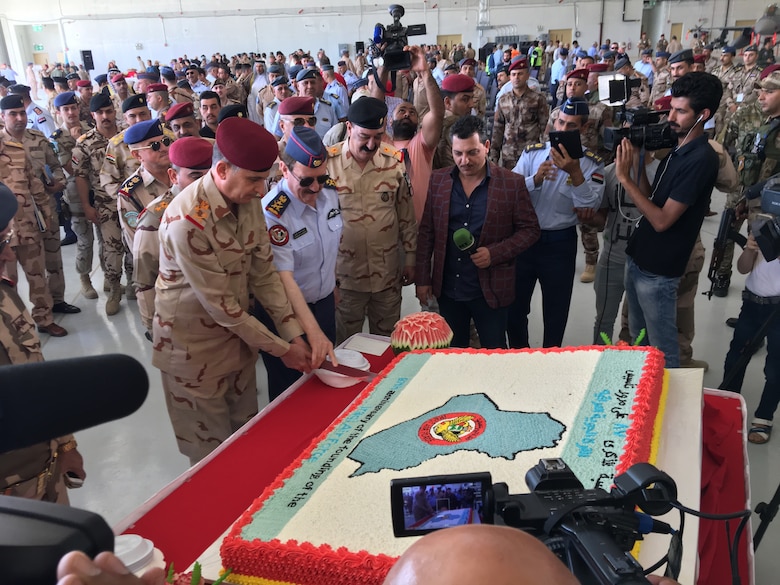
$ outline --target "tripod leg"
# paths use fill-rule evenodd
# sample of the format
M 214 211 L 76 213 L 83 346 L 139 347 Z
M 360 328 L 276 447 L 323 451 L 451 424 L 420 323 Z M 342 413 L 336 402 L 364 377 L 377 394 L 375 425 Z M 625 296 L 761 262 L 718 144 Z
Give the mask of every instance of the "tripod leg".
M 754 535 L 754 551 L 757 549 L 769 525 L 774 519 L 777 514 L 780 507 L 780 484 L 773 497 L 768 504 L 764 502 L 759 503 L 756 507 L 755 511 L 759 516 L 761 520 L 759 526 Z

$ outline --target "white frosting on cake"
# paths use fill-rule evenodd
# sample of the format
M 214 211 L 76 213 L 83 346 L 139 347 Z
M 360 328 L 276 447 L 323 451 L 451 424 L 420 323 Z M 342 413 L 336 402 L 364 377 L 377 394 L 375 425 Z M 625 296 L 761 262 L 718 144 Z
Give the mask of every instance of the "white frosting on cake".
M 377 385 L 371 396 L 372 401 L 355 411 L 320 444 L 300 469 L 266 501 L 242 533 L 244 540 L 278 538 L 282 543 L 290 540 L 372 553 L 400 556 L 416 539 L 393 537 L 389 489 L 391 479 L 421 476 L 490 471 L 494 482 L 507 482 L 511 494 L 528 492 L 523 476 L 539 459 L 567 455 L 567 461 L 587 487 L 592 487 L 602 468 L 600 445 L 581 433 L 575 439 L 571 429 L 576 425 L 593 430 L 595 424 L 614 424 L 604 418 L 602 407 L 620 409 L 619 418 L 626 419 L 634 400 L 630 392 L 636 385 L 646 354 L 640 351 L 615 351 L 609 361 L 615 364 L 610 372 L 604 351 L 596 350 L 514 353 L 439 353 L 407 356 Z M 369 444 L 360 442 L 384 431 L 388 433 L 416 418 L 446 406 L 453 396 L 466 396 L 464 400 L 491 401 L 501 413 L 511 413 L 509 421 L 520 420 L 515 413 L 550 413 L 543 417 L 551 426 L 542 435 L 553 440 L 554 446 L 494 456 L 472 449 L 478 439 L 461 444 L 460 450 L 439 455 L 408 468 L 374 470 L 348 457 Z M 375 439 L 371 447 L 382 461 L 409 461 L 409 455 L 401 456 L 398 448 Z M 510 424 L 501 430 L 505 436 L 528 439 L 533 432 Z M 621 395 L 619 408 L 606 400 L 606 396 Z M 593 399 L 594 385 L 604 398 Z M 599 443 L 605 436 L 604 427 L 598 431 Z M 593 374 L 601 359 L 598 377 Z M 605 374 L 611 382 L 602 382 Z

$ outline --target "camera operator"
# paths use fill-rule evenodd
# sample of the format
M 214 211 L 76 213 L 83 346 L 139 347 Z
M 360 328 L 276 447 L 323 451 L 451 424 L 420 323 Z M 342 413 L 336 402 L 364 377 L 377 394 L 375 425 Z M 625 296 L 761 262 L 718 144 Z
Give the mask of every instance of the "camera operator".
M 629 177 L 635 148 L 627 138 L 618 146 L 616 160 L 616 176 L 638 209 L 643 215 L 627 246 L 626 282 L 631 336 L 635 339 L 643 328 L 647 334 L 646 343 L 654 345 L 665 353 L 666 367 L 680 367 L 680 350 L 677 339 L 677 289 L 709 206 L 710 196 L 718 174 L 718 157 L 704 134 L 704 122 L 712 117 L 717 109 L 722 93 L 722 84 L 714 75 L 695 72 L 683 76 L 672 84 L 672 100 L 669 121 L 671 128 L 677 135 L 677 147 L 669 153 L 660 166 L 651 189 L 644 173 L 637 184 Z

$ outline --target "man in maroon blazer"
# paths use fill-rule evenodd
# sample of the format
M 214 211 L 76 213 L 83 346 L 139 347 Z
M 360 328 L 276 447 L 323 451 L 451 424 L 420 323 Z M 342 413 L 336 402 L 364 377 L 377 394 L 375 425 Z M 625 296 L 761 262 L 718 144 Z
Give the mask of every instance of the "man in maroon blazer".
M 452 150 L 455 166 L 432 171 L 428 197 L 418 231 L 416 293 L 422 305 L 426 305 L 432 295 L 438 298 L 441 313 L 454 331 L 452 347 L 469 347 L 469 321 L 474 320 L 482 348 L 505 348 L 508 307 L 515 297 L 515 258 L 539 239 L 540 228 L 523 178 L 487 161 L 490 146 L 482 120 L 474 116 L 463 116 L 452 127 Z

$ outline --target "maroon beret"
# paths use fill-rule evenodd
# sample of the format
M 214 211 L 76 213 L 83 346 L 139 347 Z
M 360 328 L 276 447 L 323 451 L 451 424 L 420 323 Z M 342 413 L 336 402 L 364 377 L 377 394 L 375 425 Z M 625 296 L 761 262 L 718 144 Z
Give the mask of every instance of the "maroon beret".
M 125 80 L 125 78 L 124 74 L 120 73 L 118 73 L 111 78 L 111 83 L 116 83 L 120 81 Z
M 187 136 L 176 140 L 170 145 L 168 152 L 170 162 L 180 168 L 195 169 L 210 169 L 212 160 L 213 146 L 211 142 L 203 138 L 191 136 Z
M 587 80 L 588 74 L 588 70 L 583 68 L 584 69 L 575 69 L 570 72 L 566 75 L 566 79 L 576 79 Z
M 279 153 L 278 144 L 274 136 L 261 126 L 246 118 L 231 117 L 222 121 L 218 126 L 216 134 L 216 145 L 229 163 L 239 168 L 255 172 L 263 172 L 269 170 L 274 163 Z
M 76 83 L 77 87 L 82 88 L 91 87 L 92 83 L 88 80 L 80 80 Z
M 315 101 L 313 97 L 296 96 L 294 97 L 289 97 L 281 102 L 278 108 L 280 115 L 292 115 L 313 116 Z
M 591 73 L 600 73 L 608 71 L 608 63 L 596 63 L 594 64 L 588 65 L 587 70 Z
M 705 55 L 701 54 L 699 54 L 694 56 L 694 63 L 699 63 L 704 64 L 706 63 L 706 59 Z
M 168 85 L 161 83 L 153 83 L 148 86 L 146 93 L 159 92 L 168 92 Z
M 770 74 L 780 69 L 780 64 L 770 64 L 762 70 L 759 76 L 759 79 L 762 80 L 766 79 Z
M 443 79 L 441 87 L 443 91 L 449 92 L 454 94 L 466 92 L 472 92 L 475 86 L 475 82 L 474 79 L 467 75 L 463 74 L 454 74 L 448 76 Z
M 175 119 L 192 116 L 194 116 L 194 108 L 192 102 L 184 102 L 182 103 L 177 103 L 170 107 L 165 115 L 166 122 L 169 122 Z
M 671 95 L 665 96 L 658 99 L 653 103 L 654 110 L 660 111 L 671 110 L 671 101 L 672 97 Z
M 517 69 L 517 70 L 528 69 L 528 62 L 527 58 L 523 57 L 514 57 L 510 63 L 508 70 L 510 72 Z

